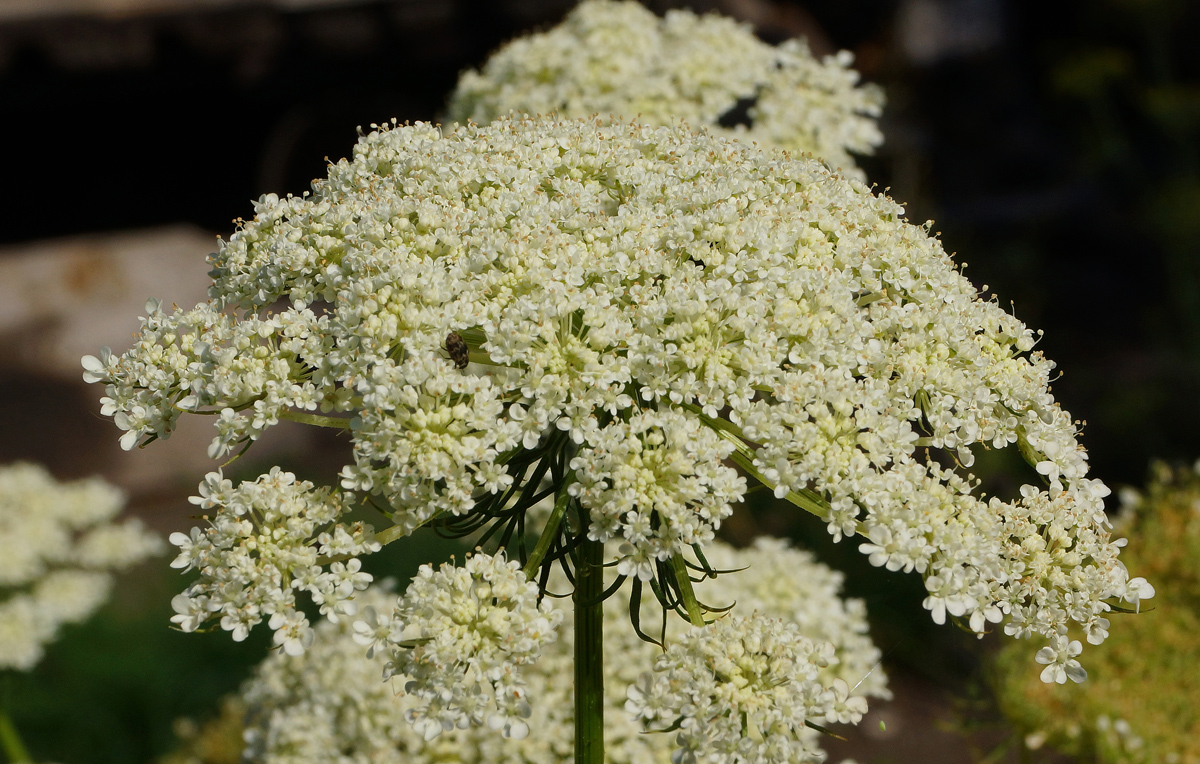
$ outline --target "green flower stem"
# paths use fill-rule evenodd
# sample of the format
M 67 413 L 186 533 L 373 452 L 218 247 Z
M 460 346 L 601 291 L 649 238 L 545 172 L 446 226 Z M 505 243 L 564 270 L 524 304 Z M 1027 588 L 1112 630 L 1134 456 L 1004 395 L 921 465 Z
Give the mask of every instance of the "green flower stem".
M 604 764 L 603 630 L 603 561 L 604 547 L 603 542 L 585 539 L 579 544 L 575 575 L 576 584 L 573 596 L 574 608 L 575 734 L 575 764 Z
M 785 498 L 792 503 L 824 520 L 828 520 L 831 508 L 821 497 L 804 495 L 809 492 L 800 493 L 789 491 Z M 740 467 L 757 480 L 773 491 L 774 487 L 754 465 L 751 457 L 739 450 L 732 454 L 731 459 Z
M 828 522 L 832 507 L 815 492 L 805 489 L 799 492 L 790 491 L 783 497 L 789 502 L 809 512 L 819 518 Z M 753 458 L 739 450 L 733 453 L 730 458 L 740 467 L 757 480 L 770 489 L 775 487 L 753 466 Z M 866 524 L 861 521 L 856 521 L 855 531 L 865 538 L 869 538 Z
M 735 450 L 730 459 L 763 485 L 773 490 L 775 487 L 753 464 L 754 451 L 746 442 L 740 429 L 728 421 L 709 417 L 697 406 L 685 403 L 682 407 L 696 415 L 709 427 L 735 446 Z M 820 495 L 810 490 L 803 489 L 799 492 L 789 491 L 784 498 L 795 505 L 828 522 L 832 508 Z M 866 526 L 862 521 L 856 521 L 856 532 L 865 538 L 869 537 Z
M 6 757 L 11 764 L 26 764 L 34 762 L 20 737 L 13 723 L 5 710 L 0 707 L 0 747 L 4 752 Z
M 402 526 L 395 525 L 375 534 L 375 540 L 383 546 L 385 546 L 401 538 L 405 535 Z
M 859 307 L 864 307 L 873 303 L 874 302 L 888 298 L 889 296 L 888 291 L 884 290 L 882 291 L 874 292 L 863 295 L 856 300 L 856 305 Z
M 533 551 L 528 559 L 523 571 L 527 579 L 533 580 L 537 573 L 546 554 L 559 534 L 559 528 L 571 498 L 568 491 L 569 486 L 574 482 L 574 470 L 568 472 L 562 484 L 559 488 L 554 507 Z
M 743 448 L 749 448 L 743 440 L 744 436 L 741 430 L 731 422 L 722 419 L 710 417 L 704 413 L 703 409 L 699 405 L 685 403 L 680 407 L 698 416 L 706 425 L 717 432 L 730 437 Z
M 1022 426 L 1017 428 L 1018 444 L 1019 453 L 1028 464 L 1036 469 L 1038 463 L 1045 460 L 1045 457 L 1036 450 L 1028 441 L 1026 435 L 1025 428 Z
M 311 414 L 285 409 L 279 412 L 279 418 L 299 422 L 304 424 L 339 429 L 350 429 L 351 418 L 331 417 Z
M 483 344 L 487 339 L 486 333 L 481 329 L 458 329 L 459 334 L 469 346 L 477 347 Z
M 695 595 L 690 577 L 682 554 L 676 554 L 671 559 L 671 563 L 680 595 L 691 623 L 695 626 L 705 626 L 702 609 Z

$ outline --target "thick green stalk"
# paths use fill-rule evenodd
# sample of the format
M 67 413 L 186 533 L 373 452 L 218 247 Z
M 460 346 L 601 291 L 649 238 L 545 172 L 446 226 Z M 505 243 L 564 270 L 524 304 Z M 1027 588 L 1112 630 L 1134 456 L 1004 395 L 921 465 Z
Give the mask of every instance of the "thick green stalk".
M 573 595 L 574 609 L 575 728 L 575 764 L 604 764 L 604 715 L 602 603 L 601 598 L 604 590 L 603 575 L 603 542 L 585 539 L 578 548 L 576 571 L 576 587 Z
M 27 764 L 34 761 L 25 747 L 13 723 L 5 710 L 0 707 L 0 746 L 3 750 L 8 761 L 12 764 Z

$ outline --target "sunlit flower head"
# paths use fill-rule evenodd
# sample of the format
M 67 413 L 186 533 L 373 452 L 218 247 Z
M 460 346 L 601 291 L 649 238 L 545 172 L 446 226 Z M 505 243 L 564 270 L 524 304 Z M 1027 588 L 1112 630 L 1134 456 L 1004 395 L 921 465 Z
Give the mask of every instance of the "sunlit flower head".
M 523 670 L 535 662 L 545 646 L 555 641 L 562 614 L 540 598 L 537 584 L 526 579 L 518 562 L 477 552 L 458 567 L 446 563 L 436 570 L 430 565 L 423 566 L 391 612 L 372 609 L 364 620 L 355 624 L 355 639 L 375 652 L 380 646 L 390 654 L 385 674 L 409 677 L 404 690 L 417 700 L 405 713 L 416 732 L 428 741 L 452 729 L 484 724 L 508 737 L 524 738 L 530 730 L 525 721 L 531 713 Z
M 499 50 L 478 70 L 465 72 L 450 99 L 448 118 L 453 121 L 486 123 L 511 112 L 580 118 L 613 115 L 659 125 L 684 122 L 764 146 L 808 152 L 859 178 L 852 154 L 871 154 L 883 139 L 876 123 L 884 101 L 879 88 L 860 85 L 848 50 L 818 61 L 800 39 L 772 46 L 759 40 L 748 26 L 717 15 L 698 16 L 687 10 L 671 10 L 661 19 L 633 0 L 584 0 L 555 28 L 516 39 Z
M 400 533 L 502 510 L 510 488 L 548 478 L 578 499 L 591 538 L 613 539 L 617 567 L 641 578 L 707 542 L 752 480 L 824 520 L 835 539 L 860 534 L 872 565 L 922 574 L 934 619 L 957 618 L 980 634 L 996 623 L 1015 636 L 1096 629 L 1116 598 L 1138 603 L 1151 591 L 1121 566 L 1104 511 L 1105 485 L 1089 478 L 1075 423 L 1048 391 L 1053 364 L 1034 350 L 1035 335 L 994 301 L 983 299 L 926 229 L 905 223 L 900 205 L 810 159 L 791 157 L 684 127 L 545 119 L 504 119 L 447 132 L 422 124 L 373 131 L 305 197 L 260 199 L 256 214 L 213 257 L 212 301 L 168 314 L 153 304 L 132 350 L 86 360 L 88 379 L 107 383 L 103 407 L 126 432 L 127 445 L 167 435 L 188 410 L 217 414 L 214 455 L 248 444 L 281 417 L 342 428 L 353 442 L 338 501 L 367 496 Z M 976 449 L 1015 447 L 1030 463 L 1030 484 L 1011 497 L 983 497 L 968 470 Z M 297 486 L 291 507 L 334 499 Z M 290 533 L 282 515 L 255 532 Z M 357 554 L 360 541 L 351 533 L 344 554 Z

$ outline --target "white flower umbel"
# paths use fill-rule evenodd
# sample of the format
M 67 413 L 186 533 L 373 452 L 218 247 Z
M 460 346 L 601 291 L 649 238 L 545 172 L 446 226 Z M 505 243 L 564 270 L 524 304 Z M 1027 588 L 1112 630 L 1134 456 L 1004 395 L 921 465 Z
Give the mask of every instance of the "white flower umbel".
M 355 597 L 361 616 L 358 621 L 318 622 L 312 647 L 298 658 L 278 653 L 265 660 L 243 691 L 249 711 L 247 760 L 264 764 L 297 764 L 301 762 L 342 760 L 356 764 L 426 764 L 433 761 L 460 764 L 560 764 L 571 759 L 573 727 L 573 636 L 569 628 L 521 673 L 532 699 L 527 738 L 504 738 L 483 727 L 454 728 L 427 742 L 408 725 L 404 716 L 419 700 L 403 692 L 404 678 L 380 679 L 388 655 L 396 596 L 375 585 Z M 794 621 L 804 637 L 833 644 L 833 661 L 817 670 L 821 683 L 832 687 L 841 678 L 860 696 L 888 697 L 886 678 L 877 665 L 879 653 L 866 635 L 867 623 L 861 601 L 840 599 L 840 575 L 813 560 L 810 554 L 789 549 L 780 542 L 765 539 L 742 551 L 716 541 L 705 551 L 715 567 L 748 569 L 700 585 L 701 596 L 738 601 L 737 610 Z M 651 671 L 661 649 L 637 638 L 629 626 L 627 598 L 615 595 L 604 602 L 605 638 L 605 735 L 607 760 L 616 764 L 668 764 L 675 744 L 673 735 L 645 734 L 635 719 L 624 710 L 627 689 L 644 673 Z M 656 634 L 662 622 L 653 611 L 654 599 L 647 595 L 645 629 Z M 672 641 L 690 629 L 683 621 L 670 617 L 668 639 Z M 809 750 L 820 746 L 820 733 L 806 728 L 799 732 Z M 564 591 L 568 583 L 561 574 L 550 578 L 551 591 Z M 364 642 L 383 648 L 369 657 L 363 650 Z
M 97 478 L 59 484 L 46 470 L 33 464 L 19 463 L 0 467 L 0 669 L 30 670 L 42 657 L 45 645 L 53 640 L 62 624 L 81 622 L 90 616 L 108 596 L 114 573 L 162 551 L 163 543 L 158 536 L 146 530 L 137 519 L 113 522 L 126 500 L 119 490 Z
M 721 462 L 733 452 L 734 446 L 696 418 L 676 411 L 644 411 L 632 415 L 628 423 L 618 422 L 601 430 L 570 463 L 578 481 L 569 488 L 571 494 L 592 509 L 589 536 L 601 541 L 623 537 L 626 552 L 618 569 L 622 575 L 636 575 L 644 581 L 654 577 L 654 563 L 691 544 L 707 545 L 713 541 L 713 529 L 731 512 L 730 503 L 740 500 L 745 491 L 745 479 Z
M 774 47 L 759 40 L 748 26 L 716 15 L 698 16 L 687 10 L 671 10 L 661 19 L 635 1 L 583 0 L 557 28 L 516 39 L 497 51 L 480 70 L 464 72 L 449 102 L 448 117 L 451 121 L 486 123 L 512 112 L 586 118 L 596 115 L 615 115 L 661 126 L 682 121 L 766 146 L 811 153 L 860 178 L 851 153 L 870 154 L 883 140 L 875 121 L 883 106 L 882 92 L 875 86 L 860 86 L 848 50 L 818 61 L 803 42 L 795 39 Z M 744 107 L 749 125 L 729 123 L 729 115 Z
M 322 613 L 335 622 L 339 615 L 355 613 L 351 599 L 355 591 L 364 589 L 371 579 L 354 556 L 379 550 L 370 527 L 359 523 L 349 526 L 336 522 L 347 510 L 339 493 L 297 480 L 293 474 L 275 468 L 255 481 L 234 485 L 218 472 L 207 475 L 192 503 L 206 510 L 215 510 L 207 529 L 193 528 L 190 534 L 172 533 L 169 540 L 181 550 L 171 567 L 200 571 L 200 578 L 171 601 L 177 614 L 171 618 L 184 632 L 194 631 L 213 618 L 238 641 L 245 639 L 251 628 L 266 617 L 275 633 L 275 642 L 290 654 L 302 653 L 312 636 L 307 618 L 296 606 L 296 592 L 307 591 Z M 349 561 L 326 564 L 322 557 L 349 557 Z
M 304 764 L 321 761 L 385 764 L 408 762 L 423 764 L 431 760 L 420 756 L 424 741 L 412 732 L 402 713 L 407 702 L 401 679 L 382 680 L 383 658 L 367 659 L 361 646 L 352 639 L 354 621 L 344 617 L 335 622 L 323 619 L 314 626 L 314 638 L 309 649 L 297 657 L 278 650 L 260 664 L 242 690 L 249 712 L 246 720 L 244 760 L 266 764 Z M 395 604 L 396 595 L 377 585 L 355 596 L 361 612 L 390 610 Z
M 882 654 L 869 637 L 866 607 L 862 600 L 842 598 L 843 575 L 816 561 L 811 553 L 790 548 L 782 539 L 762 537 L 743 551 L 718 542 L 705 549 L 706 559 L 717 570 L 736 571 L 696 585 L 696 593 L 710 605 L 725 606 L 736 603 L 735 613 L 754 613 L 795 623 L 806 638 L 833 644 L 836 659 L 820 670 L 821 680 L 827 684 L 838 679 L 848 683 L 855 695 L 890 698 L 886 675 L 881 666 Z
M 980 634 L 998 622 L 1013 636 L 1054 635 L 1072 628 L 1100 637 L 1099 622 L 1119 599 L 1139 603 L 1151 590 L 1124 570 L 1104 512 L 1105 485 L 1089 478 L 1075 423 L 1048 391 L 1053 364 L 1035 350 L 1035 335 L 994 301 L 984 300 L 925 229 L 905 223 L 901 206 L 813 160 L 768 152 L 683 126 L 504 118 L 447 132 L 423 123 L 373 131 L 304 198 L 263 197 L 256 215 L 213 256 L 212 302 L 168 315 L 154 305 L 132 350 L 85 359 L 88 379 L 107 383 L 104 408 L 126 432 L 126 445 L 166 436 L 187 410 L 216 415 L 215 454 L 251 441 L 280 417 L 348 430 L 354 454 L 341 473 L 346 499 L 367 497 L 396 524 L 382 533 L 402 535 L 424 524 L 459 527 L 516 517 L 539 496 L 516 490 L 550 477 L 558 508 L 579 497 L 570 522 L 584 522 L 590 539 L 621 538 L 614 563 L 668 583 L 694 539 L 703 544 L 746 488 L 725 463 L 826 522 L 835 538 L 862 534 L 872 564 L 923 574 L 935 618 L 957 617 Z M 981 497 L 968 469 L 974 449 L 1016 446 L 1034 468 L 1018 497 Z M 287 516 L 277 513 L 255 533 L 289 533 Z M 548 543 L 570 541 L 556 513 L 548 525 Z M 193 601 L 181 616 L 195 618 L 212 604 Z M 231 601 L 234 627 L 254 620 Z
M 390 654 L 386 675 L 407 675 L 405 689 L 416 701 L 405 713 L 417 734 L 429 740 L 451 729 L 484 724 L 508 737 L 523 738 L 530 731 L 525 720 L 531 713 L 523 669 L 537 660 L 544 647 L 555 640 L 562 615 L 545 600 L 540 603 L 537 584 L 527 580 L 517 561 L 507 561 L 504 556 L 475 553 L 460 568 L 444 563 L 436 572 L 431 565 L 422 566 L 391 614 L 373 610 L 355 625 L 356 640 L 374 651 L 383 646 Z
M 629 689 L 626 709 L 652 731 L 678 730 L 674 763 L 744 764 L 823 761 L 825 755 L 803 733 L 808 723 L 857 722 L 866 710 L 866 702 L 860 697 L 849 698 L 847 684 L 839 679 L 827 686 L 819 682 L 818 670 L 833 659 L 833 646 L 803 637 L 795 624 L 755 614 L 749 617 L 731 616 L 702 627 L 694 627 L 657 659 L 654 668 Z

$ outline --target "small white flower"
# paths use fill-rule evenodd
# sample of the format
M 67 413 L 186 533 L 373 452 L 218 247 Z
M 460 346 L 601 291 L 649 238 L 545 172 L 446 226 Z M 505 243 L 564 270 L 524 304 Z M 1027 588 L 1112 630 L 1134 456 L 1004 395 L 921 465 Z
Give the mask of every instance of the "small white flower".
M 1138 577 L 1128 581 L 1125 588 L 1125 592 L 1123 596 L 1124 600 L 1134 605 L 1139 613 L 1141 600 L 1153 598 L 1155 594 L 1155 590 L 1153 586 L 1148 583 L 1145 578 Z
M 107 382 L 110 368 L 115 365 L 116 359 L 112 354 L 110 348 L 105 347 L 100 350 L 100 357 L 89 355 L 83 356 L 81 360 L 82 365 L 85 370 L 83 378 L 86 383 Z
M 210 615 L 207 598 L 202 596 L 193 596 L 186 591 L 172 597 L 171 604 L 176 614 L 169 619 L 178 625 L 183 632 L 194 632 Z
M 1110 625 L 1110 621 L 1106 618 L 1098 617 L 1087 627 L 1087 640 L 1090 644 L 1097 645 L 1101 644 L 1109 636 L 1108 629 Z
M 188 534 L 173 532 L 167 539 L 173 545 L 179 547 L 180 551 L 178 555 L 170 564 L 172 568 L 192 569 L 199 552 L 203 549 L 205 538 L 202 530 L 194 526 Z
M 309 625 L 307 619 L 300 613 L 293 611 L 288 613 L 277 612 L 271 616 L 269 625 L 274 631 L 274 643 L 282 648 L 287 655 L 294 656 L 302 655 L 313 642 L 313 631 Z
M 1063 635 L 1054 635 L 1051 639 L 1051 644 L 1040 649 L 1035 657 L 1037 663 L 1047 664 L 1040 676 L 1042 682 L 1064 684 L 1068 678 L 1073 682 L 1081 683 L 1087 679 L 1087 673 L 1074 657 L 1082 653 L 1082 644 L 1077 640 L 1068 641 Z

